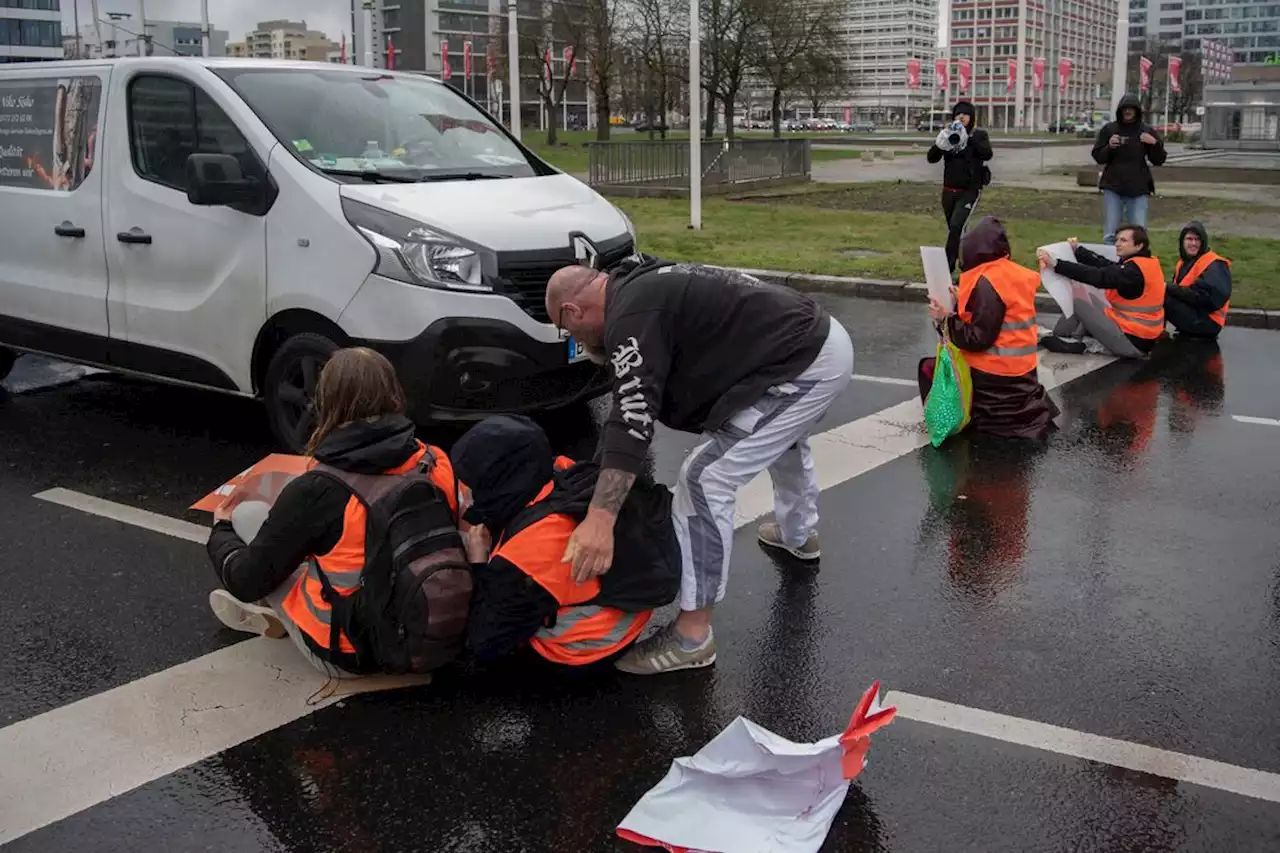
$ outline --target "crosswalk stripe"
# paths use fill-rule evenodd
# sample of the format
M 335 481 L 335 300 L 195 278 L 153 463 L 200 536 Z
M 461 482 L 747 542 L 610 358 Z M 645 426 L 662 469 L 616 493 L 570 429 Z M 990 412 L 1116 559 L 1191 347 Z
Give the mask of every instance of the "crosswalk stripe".
M 1280 420 L 1260 417 L 1237 415 L 1232 415 L 1233 420 L 1242 423 L 1258 425 L 1276 426 L 1280 426 Z

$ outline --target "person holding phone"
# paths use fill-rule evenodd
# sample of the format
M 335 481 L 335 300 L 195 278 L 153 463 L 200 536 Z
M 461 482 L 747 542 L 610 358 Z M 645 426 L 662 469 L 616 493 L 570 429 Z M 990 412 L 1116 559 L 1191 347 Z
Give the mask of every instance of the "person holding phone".
M 1104 244 L 1115 245 L 1117 230 L 1122 222 L 1145 227 L 1147 221 L 1148 201 L 1155 188 L 1150 166 L 1162 166 L 1167 156 L 1162 139 L 1152 127 L 1143 123 L 1143 112 L 1138 97 L 1127 94 L 1121 98 L 1116 113 L 1116 120 L 1105 124 L 1099 132 L 1092 151 L 1093 158 L 1102 168 L 1098 185 L 1104 196 Z

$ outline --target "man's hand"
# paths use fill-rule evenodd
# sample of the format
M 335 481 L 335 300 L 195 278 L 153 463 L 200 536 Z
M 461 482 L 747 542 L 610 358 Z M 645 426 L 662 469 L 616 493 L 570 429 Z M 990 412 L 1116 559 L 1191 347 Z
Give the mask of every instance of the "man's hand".
M 574 580 L 578 583 L 584 583 L 607 572 L 611 566 L 613 557 L 615 514 L 594 507 L 589 509 L 586 517 L 571 536 L 561 562 L 572 562 Z
M 481 524 L 476 525 L 469 525 L 461 531 L 468 561 L 474 564 L 488 562 L 491 550 L 492 540 L 488 526 Z
M 1117 134 L 1113 134 L 1110 138 L 1108 142 L 1108 146 L 1112 148 L 1118 148 L 1122 143 L 1122 138 Z
M 1157 144 L 1157 140 L 1151 133 L 1144 132 L 1140 135 L 1140 139 L 1144 144 L 1153 145 Z
M 1055 260 L 1045 249 L 1039 249 L 1037 252 L 1037 258 L 1041 269 L 1053 269 L 1055 264 Z
M 1079 245 L 1079 240 L 1075 237 L 1070 237 L 1067 241 L 1069 246 L 1073 252 L 1077 250 Z

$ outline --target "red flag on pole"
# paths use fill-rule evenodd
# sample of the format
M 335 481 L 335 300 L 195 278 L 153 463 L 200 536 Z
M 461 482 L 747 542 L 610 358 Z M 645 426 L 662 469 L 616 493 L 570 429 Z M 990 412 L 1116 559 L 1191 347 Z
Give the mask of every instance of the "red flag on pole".
M 907 65 L 907 88 L 914 89 L 918 88 L 920 84 L 921 66 L 921 60 L 914 58 L 908 60 Z
M 1152 61 L 1144 56 L 1140 56 L 1140 91 L 1146 93 L 1150 87 L 1150 69 L 1152 65 Z
M 441 80 L 446 81 L 451 79 L 452 74 L 449 59 L 449 45 L 447 39 L 441 39 L 440 44 L 441 70 Z
M 1059 84 L 1059 88 L 1061 93 L 1065 94 L 1068 86 L 1069 77 L 1073 66 L 1072 60 L 1065 58 L 1060 60 L 1058 68 Z
M 395 64 L 395 51 L 393 39 L 389 34 L 387 41 L 386 56 L 386 68 L 389 70 L 394 70 Z
M 574 48 L 570 45 L 566 45 L 563 50 L 562 54 L 565 65 L 569 67 L 569 75 L 576 74 L 576 61 Z
M 1032 65 L 1033 89 L 1037 94 L 1044 89 L 1044 75 L 1046 59 L 1042 58 L 1035 58 Z
M 971 63 L 969 59 L 962 59 L 957 62 L 958 67 L 959 89 L 960 93 L 966 93 L 969 88 L 971 80 Z
M 1013 92 L 1016 86 L 1018 65 L 1015 59 L 1011 58 L 1007 60 L 1007 71 L 1006 92 Z
M 464 58 L 464 76 L 469 79 L 472 75 L 472 42 L 469 40 L 464 42 L 463 52 Z
M 547 83 L 550 83 L 552 79 L 552 56 L 551 47 L 546 47 L 544 54 L 544 78 Z
M 935 62 L 935 88 L 945 90 L 949 89 L 949 72 L 948 61 L 945 59 L 937 59 Z
M 1180 72 L 1182 61 L 1180 56 L 1169 56 L 1168 61 L 1169 85 L 1172 92 L 1177 93 L 1181 93 Z

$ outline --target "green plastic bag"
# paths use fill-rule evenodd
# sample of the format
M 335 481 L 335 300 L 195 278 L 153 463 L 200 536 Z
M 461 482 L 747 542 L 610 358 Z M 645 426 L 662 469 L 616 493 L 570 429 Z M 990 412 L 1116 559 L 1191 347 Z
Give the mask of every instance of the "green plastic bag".
M 968 426 L 971 417 L 972 395 L 972 383 L 968 364 L 960 350 L 944 334 L 944 339 L 939 342 L 932 385 L 924 406 L 925 422 L 930 440 L 934 447 L 940 446 L 947 438 L 960 432 Z

